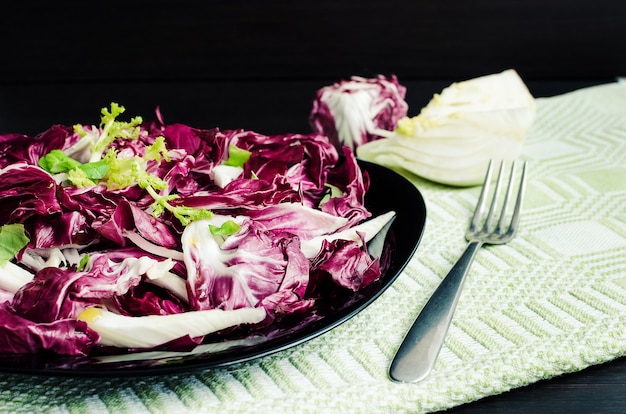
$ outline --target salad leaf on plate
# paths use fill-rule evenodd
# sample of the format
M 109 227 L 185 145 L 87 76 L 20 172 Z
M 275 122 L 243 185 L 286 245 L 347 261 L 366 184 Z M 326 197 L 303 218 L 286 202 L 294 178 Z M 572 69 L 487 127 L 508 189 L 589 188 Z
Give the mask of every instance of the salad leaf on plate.
M 0 224 L 8 233 L 6 267 L 0 271 L 0 353 L 36 353 L 46 351 L 72 355 L 89 355 L 105 347 L 118 347 L 117 352 L 157 347 L 165 349 L 202 341 L 206 335 L 226 335 L 232 329 L 254 332 L 269 326 L 276 320 L 310 310 L 324 292 L 316 287 L 320 278 L 332 280 L 338 288 L 354 292 L 381 276 L 379 261 L 368 253 L 365 243 L 391 217 L 373 218 L 363 203 L 370 179 L 360 169 L 350 147 L 337 148 L 322 134 L 289 134 L 270 136 L 243 130 L 199 129 L 179 124 L 165 125 L 157 108 L 156 121 L 144 122 L 140 116 L 127 121 L 119 119 L 125 108 L 115 103 L 103 110 L 99 126 L 53 126 L 37 136 L 0 135 Z

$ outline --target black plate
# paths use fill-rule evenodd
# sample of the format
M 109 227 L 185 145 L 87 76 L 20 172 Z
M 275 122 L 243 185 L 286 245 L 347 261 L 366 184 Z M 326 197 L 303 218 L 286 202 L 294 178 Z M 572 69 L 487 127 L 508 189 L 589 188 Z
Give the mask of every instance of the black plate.
M 355 293 L 339 293 L 325 303 L 317 303 L 309 314 L 283 321 L 278 328 L 274 328 L 265 335 L 214 344 L 201 345 L 189 352 L 151 352 L 104 356 L 72 357 L 53 355 L 0 356 L 0 371 L 29 374 L 87 376 L 152 375 L 175 372 L 197 370 L 224 366 L 266 356 L 297 345 L 323 334 L 351 318 L 377 299 L 397 278 L 417 249 L 425 227 L 426 211 L 423 197 L 413 184 L 400 175 L 386 168 L 367 162 L 359 161 L 360 165 L 370 176 L 371 186 L 366 196 L 366 205 L 375 216 L 393 210 L 397 214 L 387 231 L 382 255 L 387 261 L 386 269 L 380 279 Z

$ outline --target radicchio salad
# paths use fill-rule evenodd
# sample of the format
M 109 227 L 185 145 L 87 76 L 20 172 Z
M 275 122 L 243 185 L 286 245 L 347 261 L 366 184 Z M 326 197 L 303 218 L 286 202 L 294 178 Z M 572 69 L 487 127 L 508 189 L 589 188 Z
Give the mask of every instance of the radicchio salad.
M 370 182 L 348 145 L 338 149 L 322 134 L 268 136 L 245 130 L 198 129 L 182 124 L 166 124 L 157 108 L 155 122 L 144 122 L 140 116 L 122 122 L 123 107 L 114 103 L 103 109 L 100 126 L 55 126 L 34 137 L 17 134 L 0 135 L 0 354 L 29 354 L 48 352 L 64 355 L 87 355 L 103 346 L 128 351 L 174 347 L 178 344 L 199 344 L 208 334 L 243 325 L 252 330 L 313 307 L 320 294 L 319 284 L 330 282 L 344 289 L 356 291 L 382 276 L 380 261 L 368 253 L 366 243 L 393 217 L 394 211 L 374 218 L 363 203 Z

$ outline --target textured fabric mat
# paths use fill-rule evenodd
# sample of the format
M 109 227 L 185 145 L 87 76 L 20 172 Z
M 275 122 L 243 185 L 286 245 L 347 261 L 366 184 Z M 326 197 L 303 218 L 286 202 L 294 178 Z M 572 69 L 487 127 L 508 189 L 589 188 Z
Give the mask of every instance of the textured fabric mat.
M 529 161 L 529 182 L 519 234 L 509 245 L 482 248 L 473 266 L 440 357 L 432 374 L 420 384 L 397 384 L 389 381 L 386 370 L 402 338 L 426 300 L 465 248 L 463 234 L 480 188 L 454 189 L 410 177 L 425 196 L 428 212 L 426 231 L 416 255 L 392 287 L 360 314 L 332 331 L 306 343 L 268 357 L 221 369 L 154 377 L 120 378 L 73 378 L 0 374 L 0 412 L 92 413 L 279 412 L 385 413 L 424 412 L 440 410 L 626 355 L 626 84 L 616 83 L 589 88 L 554 97 L 537 99 L 537 118 L 525 142 L 523 158 Z

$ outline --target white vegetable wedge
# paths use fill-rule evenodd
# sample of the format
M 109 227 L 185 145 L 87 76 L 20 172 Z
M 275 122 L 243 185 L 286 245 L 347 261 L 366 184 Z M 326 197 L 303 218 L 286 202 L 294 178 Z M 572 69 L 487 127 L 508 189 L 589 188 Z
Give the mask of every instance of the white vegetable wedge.
M 187 335 L 193 338 L 202 336 L 237 325 L 260 323 L 266 316 L 265 308 L 244 308 L 232 310 L 224 310 L 216 309 L 200 311 L 193 311 L 177 314 L 143 316 L 139 317 L 130 317 L 121 315 L 96 307 L 92 307 L 85 310 L 78 315 L 78 319 L 85 321 L 91 329 L 95 330 L 101 336 L 99 344 L 127 348 L 148 348 L 157 346 Z
M 31 281 L 34 276 L 32 273 L 9 261 L 0 267 L 0 288 L 6 291 L 14 294 L 24 285 Z
M 322 246 L 323 240 L 332 241 L 339 239 L 350 240 L 360 243 L 361 239 L 358 233 L 364 233 L 366 243 L 370 240 L 384 228 L 386 224 L 394 218 L 396 213 L 391 211 L 366 221 L 348 229 L 331 234 L 320 236 L 307 240 L 302 241 L 301 248 L 306 258 L 313 258 L 318 254 Z
M 452 84 L 433 97 L 417 116 L 400 120 L 396 129 L 391 136 L 362 145 L 356 150 L 359 158 L 392 168 L 400 168 L 435 182 L 457 186 L 477 185 L 481 183 L 490 159 L 514 160 L 519 156 L 527 132 L 533 124 L 536 111 L 535 100 L 516 71 L 511 69 L 505 71 Z

